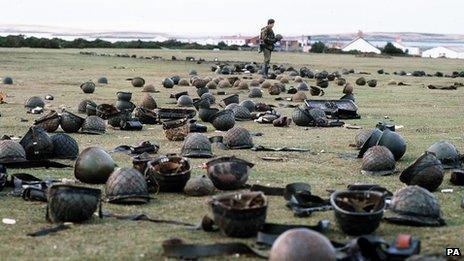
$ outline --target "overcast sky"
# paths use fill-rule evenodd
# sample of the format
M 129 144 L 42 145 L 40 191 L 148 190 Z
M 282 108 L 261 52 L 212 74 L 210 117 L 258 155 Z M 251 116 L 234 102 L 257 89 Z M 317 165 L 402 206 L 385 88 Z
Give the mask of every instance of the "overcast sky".
M 270 17 L 276 19 L 275 32 L 287 35 L 355 32 L 359 30 L 366 32 L 380 31 L 395 32 L 463 33 L 464 15 L 464 0 L 442 0 L 438 1 L 410 0 L 338 0 L 325 1 L 269 0 L 264 1 L 240 0 L 103 0 L 0 0 L 1 11 L 0 25 L 13 24 L 54 26 L 97 31 L 109 30 L 130 31 L 163 32 L 175 35 L 224 35 L 239 34 L 256 35 Z

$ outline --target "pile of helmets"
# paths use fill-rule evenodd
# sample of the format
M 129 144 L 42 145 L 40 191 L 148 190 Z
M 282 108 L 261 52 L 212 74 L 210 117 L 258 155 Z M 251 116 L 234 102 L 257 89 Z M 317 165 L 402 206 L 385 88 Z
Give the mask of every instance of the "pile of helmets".
M 116 108 L 118 111 L 132 111 L 134 110 L 136 106 L 131 102 L 132 96 L 132 92 L 120 91 L 116 93 L 117 97 Z
M 399 134 L 387 128 L 383 131 L 375 127 L 371 132 L 369 137 L 365 140 L 362 146 L 358 155 L 358 158 L 362 158 L 368 149 L 372 147 L 377 145 L 384 146 L 389 149 L 392 153 L 394 157 L 395 161 L 397 161 L 402 158 L 406 151 L 406 143 L 403 137 Z

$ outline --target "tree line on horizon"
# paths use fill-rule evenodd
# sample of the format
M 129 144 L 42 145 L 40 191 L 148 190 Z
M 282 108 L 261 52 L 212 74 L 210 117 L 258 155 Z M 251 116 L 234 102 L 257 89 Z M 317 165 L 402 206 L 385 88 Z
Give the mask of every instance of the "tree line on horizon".
M 216 45 L 203 45 L 196 43 L 185 43 L 175 40 L 168 40 L 163 42 L 145 41 L 140 40 L 130 41 L 123 41 L 111 42 L 100 39 L 91 40 L 91 41 L 81 38 L 79 38 L 69 41 L 58 38 L 48 39 L 50 38 L 25 37 L 24 35 L 7 35 L 9 36 L 0 37 L 0 47 L 11 48 L 19 48 L 23 47 L 36 48 L 46 48 L 50 49 L 73 48 L 77 49 L 92 48 L 107 48 L 130 49 L 160 49 L 164 48 L 175 49 L 186 49 L 209 50 L 217 49 L 224 50 L 231 50 L 250 49 L 250 46 L 240 46 L 234 45 L 228 46 L 225 42 L 220 42 Z M 327 47 L 323 42 L 319 41 L 312 44 L 310 52 L 317 53 L 341 53 L 358 54 L 358 51 L 343 52 L 341 49 Z M 383 54 L 398 56 L 402 56 L 407 55 L 402 50 L 397 48 L 391 43 L 387 43 L 387 45 L 381 50 Z

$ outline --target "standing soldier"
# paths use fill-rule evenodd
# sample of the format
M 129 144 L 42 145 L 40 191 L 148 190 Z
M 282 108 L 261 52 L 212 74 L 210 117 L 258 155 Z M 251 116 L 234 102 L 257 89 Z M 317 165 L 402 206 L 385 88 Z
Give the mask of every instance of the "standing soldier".
M 274 46 L 276 42 L 280 41 L 282 37 L 279 35 L 275 36 L 272 28 L 273 28 L 275 22 L 274 19 L 269 19 L 267 25 L 261 29 L 260 38 L 260 52 L 263 52 L 264 56 L 263 74 L 266 78 L 268 75 L 269 66 L 271 58 L 271 53 L 274 49 Z

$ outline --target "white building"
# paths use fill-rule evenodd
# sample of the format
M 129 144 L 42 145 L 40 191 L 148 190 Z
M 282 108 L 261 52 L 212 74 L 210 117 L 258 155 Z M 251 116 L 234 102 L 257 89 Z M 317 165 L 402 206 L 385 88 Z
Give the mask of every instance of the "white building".
M 431 58 L 445 58 L 460 59 L 464 59 L 464 46 L 449 46 L 445 47 L 441 46 L 430 49 L 427 50 L 422 53 L 422 57 Z
M 411 55 L 418 56 L 422 53 L 420 53 L 420 48 L 418 47 L 414 47 L 406 46 L 402 43 L 399 41 L 397 41 L 392 43 L 396 48 L 400 49 L 405 53 Z
M 381 52 L 379 49 L 361 37 L 358 37 L 352 41 L 344 46 L 341 50 L 345 52 L 354 51 L 358 51 L 364 53 L 373 53 L 380 54 Z

